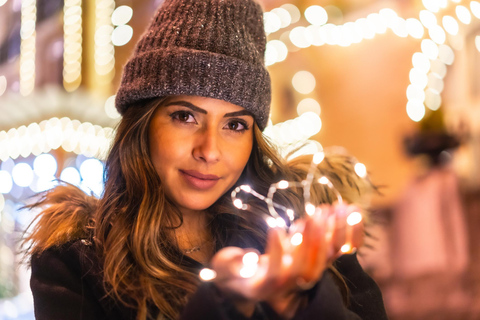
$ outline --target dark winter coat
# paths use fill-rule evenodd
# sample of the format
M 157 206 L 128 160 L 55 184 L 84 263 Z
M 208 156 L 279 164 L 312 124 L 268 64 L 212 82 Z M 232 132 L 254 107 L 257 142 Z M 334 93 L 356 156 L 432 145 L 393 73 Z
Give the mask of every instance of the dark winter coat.
M 87 240 L 75 240 L 61 246 L 48 249 L 42 253 L 33 255 L 31 262 L 32 269 L 31 284 L 34 300 L 35 315 L 37 320 L 66 320 L 135 319 L 137 312 L 122 305 L 106 295 L 103 283 L 101 264 L 95 253 L 94 247 Z M 343 276 L 350 292 L 349 308 L 344 306 L 339 287 L 335 283 L 333 275 L 328 270 L 319 282 L 309 293 L 309 305 L 299 312 L 294 319 L 327 319 L 338 320 L 347 319 L 380 320 L 387 319 L 380 291 L 376 284 L 362 269 L 357 260 L 356 255 L 344 255 L 336 261 L 335 266 Z M 200 319 L 209 320 L 247 319 L 238 313 L 229 300 L 222 296 L 212 283 L 203 283 L 190 299 L 179 319 L 190 320 Z M 260 304 L 251 319 L 282 319 L 265 304 Z M 189 259 L 192 267 L 201 269 L 202 265 L 193 260 Z

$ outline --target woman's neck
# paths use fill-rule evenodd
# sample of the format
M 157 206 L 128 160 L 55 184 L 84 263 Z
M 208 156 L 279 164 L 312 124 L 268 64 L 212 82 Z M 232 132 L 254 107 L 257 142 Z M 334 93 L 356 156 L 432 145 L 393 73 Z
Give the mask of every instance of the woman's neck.
M 203 264 L 206 264 L 210 259 L 213 254 L 214 246 L 211 233 L 207 223 L 209 223 L 206 211 L 189 211 L 183 212 L 182 210 L 183 222 L 181 226 L 175 229 L 174 234 L 176 242 L 180 251 Z

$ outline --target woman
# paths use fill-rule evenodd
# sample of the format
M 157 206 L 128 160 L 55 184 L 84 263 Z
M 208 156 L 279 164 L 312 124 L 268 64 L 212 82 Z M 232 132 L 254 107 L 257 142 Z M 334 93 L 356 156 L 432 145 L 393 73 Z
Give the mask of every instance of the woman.
M 299 319 L 386 319 L 380 292 L 376 285 L 361 269 L 354 255 L 339 258 L 334 269 L 331 265 L 341 244 L 345 241 L 345 216 L 351 208 L 339 206 L 319 207 L 336 215 L 337 226 L 330 237 L 326 237 L 327 223 L 319 213 L 313 218 L 302 218 L 295 224 L 303 233 L 303 242 L 291 254 L 292 261 L 285 268 L 283 243 L 288 236 L 280 229 L 268 230 L 264 220 L 267 209 L 263 202 L 247 199 L 248 209 L 240 212 L 232 203 L 229 193 L 238 185 L 246 183 L 265 195 L 271 184 L 283 179 L 299 181 L 305 178 L 310 159 L 299 159 L 287 165 L 261 135 L 268 118 L 270 99 L 270 78 L 264 66 L 265 37 L 261 7 L 252 0 L 165 0 L 125 68 L 116 103 L 122 117 L 106 165 L 106 181 L 104 195 L 98 201 L 71 186 L 61 186 L 49 192 L 37 203 L 31 206 L 44 208 L 27 240 L 30 245 L 32 276 L 31 283 L 37 319 Z M 331 157 L 319 170 L 337 179 L 336 187 L 350 203 L 360 199 L 369 185 L 354 174 L 351 163 L 343 157 Z M 297 189 L 285 189 L 275 195 L 274 201 L 303 213 L 303 192 Z M 245 253 L 253 250 L 261 254 L 258 264 L 260 272 L 246 279 L 238 275 L 238 268 Z M 333 201 L 334 197 L 328 189 L 318 188 L 313 190 L 311 201 L 317 204 Z M 197 274 L 206 265 L 216 271 L 217 277 L 211 282 L 201 283 Z M 353 230 L 354 246 L 361 231 L 359 227 Z

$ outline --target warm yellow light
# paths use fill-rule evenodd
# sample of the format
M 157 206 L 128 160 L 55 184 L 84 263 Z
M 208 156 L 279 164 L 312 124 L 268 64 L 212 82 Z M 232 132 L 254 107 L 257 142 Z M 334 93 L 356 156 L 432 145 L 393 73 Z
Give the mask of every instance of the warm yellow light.
M 281 28 L 282 23 L 280 17 L 276 14 L 272 12 L 265 12 L 263 16 L 264 22 L 264 28 L 266 33 L 273 33 L 277 31 Z
M 205 268 L 201 270 L 199 274 L 200 278 L 204 281 L 210 281 L 216 278 L 217 273 L 213 270 L 208 268 Z
M 422 53 L 418 52 L 415 52 L 412 57 L 412 61 L 413 67 L 425 73 L 427 73 L 430 69 L 431 64 L 430 61 L 426 55 Z
M 407 29 L 407 25 L 405 20 L 403 18 L 399 17 L 397 17 L 394 21 L 392 26 L 392 30 L 394 33 L 395 34 L 400 37 L 407 37 L 409 33 Z
M 358 224 L 362 221 L 362 217 L 361 213 L 357 212 L 351 212 L 347 218 L 347 224 L 351 226 L 357 225 Z
M 441 78 L 443 79 L 445 76 L 447 72 L 447 70 L 446 66 L 443 62 L 438 59 L 434 59 L 436 60 L 431 61 L 431 69 L 430 67 L 431 72 L 436 74 Z
M 302 233 L 295 233 L 291 238 L 291 243 L 293 246 L 297 246 L 301 244 L 303 241 L 303 237 Z
M 366 18 L 368 22 L 373 28 L 377 34 L 381 34 L 385 33 L 387 29 L 387 25 L 386 23 L 378 13 L 371 13 Z
M 313 216 L 315 212 L 315 208 L 316 209 L 314 205 L 310 203 L 308 203 L 305 205 L 305 209 L 306 213 L 310 216 Z
M 444 87 L 444 83 L 442 79 L 438 75 L 434 73 L 430 73 L 428 76 L 428 88 L 429 88 L 439 93 L 441 93 L 442 92 Z
M 118 46 L 122 46 L 126 44 L 132 39 L 133 35 L 133 29 L 131 26 L 127 25 L 121 25 L 114 29 L 111 38 L 113 45 Z

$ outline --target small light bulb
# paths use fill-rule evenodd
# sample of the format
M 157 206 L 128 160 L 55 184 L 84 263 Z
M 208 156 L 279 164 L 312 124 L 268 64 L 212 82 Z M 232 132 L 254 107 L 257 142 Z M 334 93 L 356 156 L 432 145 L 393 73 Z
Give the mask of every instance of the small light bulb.
M 259 256 L 257 253 L 253 252 L 248 252 L 243 256 L 242 261 L 245 266 L 255 266 L 257 265 L 259 260 Z
M 275 218 L 271 217 L 267 217 L 269 218 L 266 218 L 266 222 L 267 224 L 270 228 L 274 228 L 277 227 L 277 223 Z
M 200 278 L 204 281 L 210 281 L 216 278 L 217 273 L 213 270 L 208 268 L 205 268 L 201 270 L 199 274 Z
M 328 183 L 330 182 L 329 179 L 326 177 L 325 176 L 321 177 L 318 181 L 320 183 L 324 185 L 330 184 Z
M 237 209 L 242 209 L 243 205 L 243 202 L 239 199 L 235 199 L 233 203 L 235 207 L 239 208 Z
M 303 240 L 303 236 L 302 233 L 295 233 L 291 238 L 291 243 L 293 246 L 297 246 L 301 244 Z
M 281 180 L 283 181 L 279 181 L 277 184 L 277 188 L 280 189 L 285 189 L 289 187 L 289 182 L 285 180 Z
M 310 216 L 314 215 L 315 211 L 315 206 L 313 204 L 309 203 L 308 202 L 305 206 L 305 210 L 308 215 Z
M 348 223 L 351 227 L 352 226 L 356 225 L 362 221 L 362 217 L 361 213 L 357 212 L 352 212 L 347 218 L 347 225 Z
M 287 209 L 286 212 L 287 216 L 289 217 L 290 221 L 293 221 L 295 219 L 295 215 L 293 210 L 291 209 Z
M 248 193 L 250 193 L 252 189 L 251 188 L 249 185 L 244 185 L 240 186 L 240 189 Z
M 362 163 L 356 163 L 354 169 L 355 171 L 358 176 L 362 178 L 365 178 L 367 174 L 366 166 Z
M 340 248 L 342 249 L 340 249 L 342 253 L 346 253 L 350 252 L 352 248 L 350 244 L 345 244 Z
M 281 228 L 286 227 L 286 223 L 284 219 L 279 217 L 280 218 L 276 218 L 276 225 Z
M 317 165 L 321 163 L 324 159 L 325 158 L 325 154 L 322 152 L 317 152 L 313 157 L 313 163 Z

